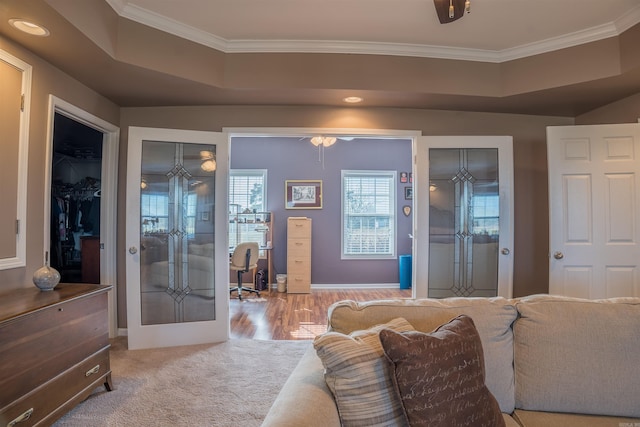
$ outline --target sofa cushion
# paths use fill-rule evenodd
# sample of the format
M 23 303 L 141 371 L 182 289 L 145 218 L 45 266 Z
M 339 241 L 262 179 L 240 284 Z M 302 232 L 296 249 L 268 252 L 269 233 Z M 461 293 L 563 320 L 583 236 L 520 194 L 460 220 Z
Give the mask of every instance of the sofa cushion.
M 260 427 L 317 427 L 340 426 L 340 419 L 332 393 L 328 388 L 323 375 L 324 368 L 314 349 L 310 347 L 299 362 L 279 393 Z M 233 420 L 228 422 L 233 425 Z
M 317 337 L 314 341 L 314 346 L 325 368 L 325 381 L 334 395 L 343 426 L 384 426 L 404 424 L 404 417 L 399 399 L 394 392 L 389 363 L 384 356 L 378 334 L 380 330 L 388 328 L 400 332 L 414 329 L 405 319 L 398 318 L 366 330 L 356 331 L 348 335 L 336 332 L 328 332 Z
M 640 351 L 640 298 L 622 298 L 603 300 L 587 300 L 574 298 L 550 296 L 533 296 L 519 300 L 516 305 L 521 317 L 514 323 L 514 341 L 516 397 L 516 406 L 521 409 L 537 411 L 562 412 L 629 417 L 640 417 L 640 370 L 638 366 Z
M 428 333 L 460 314 L 466 314 L 472 318 L 479 333 L 483 348 L 485 359 L 486 384 L 499 403 L 502 412 L 511 413 L 514 409 L 513 336 L 511 326 L 517 315 L 515 305 L 509 300 L 499 297 L 495 298 L 466 298 L 383 300 L 365 302 L 343 301 L 333 304 L 329 309 L 329 329 L 337 332 L 348 333 L 399 317 L 403 317 L 413 325 L 416 330 Z
M 528 411 L 516 409 L 512 417 L 523 427 L 564 427 L 573 426 L 596 427 L 640 427 L 640 419 L 636 418 L 618 417 L 590 415 L 533 411 Z
M 385 354 L 392 363 L 396 389 L 402 402 L 403 409 L 411 426 L 448 427 L 460 426 L 489 427 L 496 427 L 505 425 L 498 403 L 485 385 L 484 358 L 480 338 L 471 317 L 462 315 L 441 326 L 431 333 L 425 333 L 416 331 L 401 333 L 387 329 L 380 331 L 380 338 Z

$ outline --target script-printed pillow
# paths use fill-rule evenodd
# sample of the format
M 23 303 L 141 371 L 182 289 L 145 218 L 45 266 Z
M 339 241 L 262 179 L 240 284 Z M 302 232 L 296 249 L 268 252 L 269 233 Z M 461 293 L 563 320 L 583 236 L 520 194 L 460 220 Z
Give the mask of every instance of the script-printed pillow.
M 447 427 L 496 427 L 505 425 L 498 403 L 485 384 L 484 358 L 480 338 L 472 319 L 465 315 L 460 315 L 431 333 L 414 331 L 402 333 L 384 329 L 380 333 L 380 338 L 385 354 L 393 364 L 395 385 L 408 421 L 411 426 Z

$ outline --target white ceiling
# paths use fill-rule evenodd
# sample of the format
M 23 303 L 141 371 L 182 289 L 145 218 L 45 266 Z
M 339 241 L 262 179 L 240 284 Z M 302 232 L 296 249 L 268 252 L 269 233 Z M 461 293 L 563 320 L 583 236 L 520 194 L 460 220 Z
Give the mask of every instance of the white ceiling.
M 124 17 L 226 52 L 282 52 L 371 53 L 433 57 L 500 62 L 558 49 L 618 35 L 640 21 L 640 0 L 471 0 L 471 13 L 459 20 L 448 24 L 439 23 L 432 0 L 107 0 L 114 10 Z

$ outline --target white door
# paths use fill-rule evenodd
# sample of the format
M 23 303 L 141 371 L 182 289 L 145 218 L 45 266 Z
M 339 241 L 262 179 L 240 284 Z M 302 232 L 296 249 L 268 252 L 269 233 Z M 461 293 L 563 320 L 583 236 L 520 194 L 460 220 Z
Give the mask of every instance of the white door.
M 130 127 L 129 134 L 127 177 L 127 222 L 126 233 L 127 321 L 129 349 L 136 349 L 225 341 L 229 337 L 227 212 L 228 158 L 228 139 L 225 133 Z
M 505 136 L 444 136 L 417 138 L 416 157 L 416 188 L 414 192 L 414 282 L 416 286 L 415 297 L 494 296 L 512 297 L 513 260 L 511 250 L 513 246 L 513 222 L 512 182 L 513 170 L 512 138 Z
M 547 131 L 550 210 L 550 264 L 549 293 L 586 298 L 599 298 L 625 296 L 640 296 L 640 280 L 638 266 L 640 259 L 640 158 L 640 124 L 635 124 L 549 127 Z

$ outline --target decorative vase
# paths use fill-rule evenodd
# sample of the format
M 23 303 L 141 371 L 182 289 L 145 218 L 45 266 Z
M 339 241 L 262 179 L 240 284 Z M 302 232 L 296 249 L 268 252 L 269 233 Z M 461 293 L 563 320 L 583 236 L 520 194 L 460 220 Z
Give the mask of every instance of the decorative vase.
M 56 269 L 51 267 L 47 265 L 45 265 L 37 270 L 36 270 L 33 276 L 33 281 L 36 286 L 42 291 L 49 291 L 54 289 L 59 282 L 61 278 L 60 273 Z

